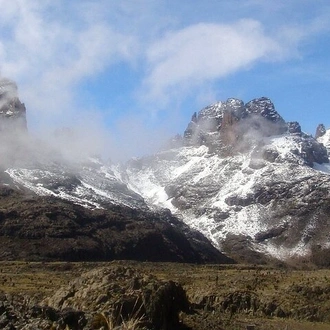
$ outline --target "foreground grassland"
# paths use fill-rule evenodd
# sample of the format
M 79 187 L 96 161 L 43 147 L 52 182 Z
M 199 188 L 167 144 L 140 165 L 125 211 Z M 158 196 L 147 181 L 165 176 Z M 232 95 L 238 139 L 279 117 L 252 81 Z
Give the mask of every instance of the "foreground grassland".
M 144 274 L 153 275 L 162 280 L 171 280 L 180 283 L 186 292 L 192 307 L 192 313 L 184 313 L 180 316 L 185 329 L 218 329 L 233 330 L 246 329 L 248 325 L 254 325 L 256 330 L 310 330 L 330 330 L 330 270 L 297 270 L 238 265 L 202 265 L 163 263 L 145 263 L 125 261 L 117 261 L 109 263 L 42 263 L 20 262 L 0 262 L 0 289 L 8 294 L 21 294 L 30 296 L 41 301 L 46 297 L 52 296 L 61 286 L 65 286 L 72 280 L 79 277 L 82 273 L 101 267 L 118 265 L 132 268 Z

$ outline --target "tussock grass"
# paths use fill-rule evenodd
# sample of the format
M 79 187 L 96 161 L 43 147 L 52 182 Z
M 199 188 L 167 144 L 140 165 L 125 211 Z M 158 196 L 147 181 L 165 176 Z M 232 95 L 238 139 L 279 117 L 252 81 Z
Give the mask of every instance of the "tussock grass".
M 245 330 L 247 324 L 256 324 L 255 330 L 286 330 L 330 330 L 330 270 L 273 268 L 264 266 L 238 265 L 201 265 L 169 263 L 145 263 L 130 261 L 117 261 L 110 263 L 41 263 L 13 262 L 0 262 L 0 287 L 4 292 L 36 295 L 43 297 L 51 294 L 74 278 L 86 271 L 109 264 L 129 266 L 155 276 L 160 279 L 176 281 L 182 284 L 191 303 L 197 305 L 202 303 L 203 298 L 209 305 L 207 308 L 203 307 L 194 314 L 189 315 L 183 314 L 181 320 L 188 326 L 197 330 L 208 329 Z M 237 291 L 248 292 L 253 292 L 264 302 L 276 300 L 284 311 L 292 311 L 292 316 L 283 318 L 263 315 L 249 311 L 231 314 L 221 309 L 221 301 L 230 294 Z M 125 319 L 116 317 L 110 311 L 95 315 L 96 321 L 107 329 L 117 329 L 136 330 L 143 327 L 143 317 L 137 314 Z M 315 305 L 324 315 L 324 323 L 304 318 L 294 314 L 298 308 L 311 305 Z

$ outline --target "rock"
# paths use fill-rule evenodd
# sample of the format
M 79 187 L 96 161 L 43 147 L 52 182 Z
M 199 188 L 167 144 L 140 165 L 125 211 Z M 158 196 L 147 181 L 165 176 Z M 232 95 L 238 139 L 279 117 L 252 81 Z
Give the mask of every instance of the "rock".
M 198 115 L 194 114 L 192 119 L 184 133 L 184 137 L 185 145 L 194 146 L 205 145 L 209 147 L 211 151 L 225 156 L 248 148 L 251 143 L 245 139 L 248 135 L 248 140 L 257 136 L 267 136 L 281 134 L 287 131 L 287 127 L 285 122 L 281 116 L 277 113 L 273 104 L 268 98 L 264 97 L 252 100 L 245 105 L 241 100 L 230 98 L 225 102 L 218 102 L 201 110 Z
M 319 139 L 318 138 L 323 136 L 326 132 L 326 128 L 325 128 L 324 124 L 319 124 L 316 130 L 315 137 L 315 139 Z
M 221 306 L 223 311 L 227 311 L 231 314 L 239 313 L 242 312 L 246 312 L 244 313 L 250 312 L 254 313 L 259 309 L 260 301 L 260 300 L 256 294 L 252 292 L 248 291 L 234 291 L 234 292 L 227 295 L 222 302 Z
M 329 162 L 327 149 L 326 148 L 323 144 L 319 143 L 318 141 L 311 137 L 308 137 L 301 141 L 301 149 L 300 153 L 302 157 L 306 162 L 306 164 L 312 167 L 313 167 L 313 163 L 319 163 L 317 164 L 327 163 Z
M 276 161 L 276 160 L 279 156 L 279 155 L 278 151 L 271 149 L 265 149 L 262 154 L 262 158 L 267 161 L 272 163 Z
M 281 235 L 287 228 L 287 226 L 284 226 L 280 227 L 272 228 L 266 231 L 257 233 L 255 236 L 255 240 L 258 242 L 261 242 L 267 239 L 277 237 Z
M 0 132 L 12 133 L 12 131 L 20 130 L 27 131 L 26 116 L 26 109 L 24 104 L 19 101 L 17 90 L 17 85 L 12 81 L 8 79 L 4 78 L 0 78 Z
M 266 264 L 270 261 L 269 257 L 264 255 L 260 252 L 254 251 L 253 246 L 253 238 L 241 235 L 228 234 L 225 241 L 223 243 L 223 249 L 226 251 L 230 251 L 230 254 L 237 262 L 245 264 L 245 263 L 254 264 Z
M 228 98 L 225 104 L 226 108 L 226 110 L 233 114 L 237 119 L 241 119 L 246 117 L 248 114 L 244 105 L 244 102 L 241 100 L 233 98 Z
M 73 308 L 66 308 L 62 310 L 61 310 L 59 314 L 59 320 L 56 322 L 64 329 L 68 328 L 74 330 L 79 330 L 84 328 L 87 323 L 87 321 L 85 317 L 85 313 L 81 311 L 77 311 L 72 309 Z
M 152 289 L 149 284 L 147 288 L 143 293 L 145 301 L 146 314 L 150 319 L 152 324 L 156 329 L 169 330 L 173 329 L 179 325 L 179 312 L 182 311 L 188 312 L 189 308 L 189 303 L 186 294 L 181 285 L 172 281 L 158 285 L 152 285 Z
M 292 134 L 300 134 L 302 133 L 300 124 L 296 121 L 292 122 L 287 122 L 288 130 L 289 133 Z
M 269 98 L 263 97 L 255 99 L 254 99 L 249 102 L 245 105 L 247 113 L 250 115 L 255 114 L 255 115 L 259 115 L 274 123 L 279 123 L 284 124 L 284 120 L 283 119 L 278 113 L 275 109 L 274 105 Z
M 64 313 L 63 307 L 71 306 L 83 312 L 70 314 L 74 316 L 74 325 L 80 320 L 84 320 L 84 312 L 90 314 L 93 310 L 94 318 L 89 318 L 87 326 L 96 329 L 102 326 L 106 318 L 116 326 L 120 326 L 123 321 L 135 320 L 136 322 L 149 328 L 164 330 L 170 330 L 176 328 L 179 324 L 179 320 L 178 316 L 180 311 L 188 311 L 189 307 L 189 303 L 186 294 L 181 285 L 172 281 L 161 281 L 152 276 L 140 273 L 133 268 L 116 266 L 112 267 L 105 267 L 85 273 L 79 278 L 71 282 L 67 287 L 61 288 L 51 297 L 45 300 L 44 303 L 58 310 L 62 310 L 61 315 Z M 131 284 L 132 276 L 138 284 L 134 290 Z M 97 299 L 107 291 L 107 299 Z

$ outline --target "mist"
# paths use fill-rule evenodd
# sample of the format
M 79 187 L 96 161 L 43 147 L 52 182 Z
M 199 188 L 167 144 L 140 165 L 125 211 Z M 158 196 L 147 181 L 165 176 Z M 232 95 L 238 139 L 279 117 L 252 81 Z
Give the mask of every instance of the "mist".
M 0 130 L 0 163 L 2 167 L 47 166 L 57 164 L 74 168 L 93 158 L 105 163 L 112 164 L 123 163 L 133 157 L 140 157 L 157 152 L 164 146 L 171 137 L 166 127 L 160 128 L 146 128 L 142 121 L 134 120 L 137 118 L 129 118 L 117 124 L 117 130 L 110 131 L 100 120 L 96 120 L 92 113 L 90 116 L 86 116 L 70 126 L 69 125 L 63 126 L 46 125 L 35 131 L 29 127 L 27 122 L 28 129 L 19 125 L 17 120 L 7 119 L 0 119 L 1 126 L 7 128 Z

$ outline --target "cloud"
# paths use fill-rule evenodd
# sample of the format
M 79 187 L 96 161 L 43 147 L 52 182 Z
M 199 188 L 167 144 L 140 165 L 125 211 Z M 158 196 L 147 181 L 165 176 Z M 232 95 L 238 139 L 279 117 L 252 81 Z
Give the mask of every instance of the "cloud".
M 262 62 L 287 60 L 298 56 L 298 66 L 308 47 L 302 47 L 329 28 L 329 10 L 323 10 L 326 6 L 315 6 L 314 1 L 308 0 L 308 13 L 298 0 L 286 5 L 258 0 L 248 0 L 241 5 L 238 0 L 211 1 L 207 6 L 202 3 L 193 5 L 188 1 L 174 1 L 172 7 L 159 0 L 130 1 L 84 0 L 76 1 L 52 0 L 0 0 L 0 75 L 9 77 L 18 83 L 20 99 L 26 104 L 30 131 L 61 126 L 75 126 L 81 116 L 92 118 L 105 111 L 115 115 L 104 120 L 108 126 L 101 129 L 126 130 L 114 126 L 132 114 L 144 119 L 136 126 L 135 119 L 122 121 L 133 123 L 135 136 L 142 136 L 138 148 L 154 134 L 142 135 L 149 128 L 144 123 L 148 117 L 155 116 L 152 125 L 160 127 L 167 118 L 175 118 L 178 129 L 185 123 L 179 125 L 177 118 L 184 115 L 183 105 L 188 109 L 192 107 L 194 111 L 219 97 L 219 84 L 228 76 L 251 68 Z M 94 136 L 98 129 L 94 128 L 90 135 Z M 130 149 L 133 143 L 125 143 Z M 91 96 L 81 93 L 86 90 Z M 85 87 L 91 82 L 92 88 Z
M 55 5 L 49 1 L 41 1 L 17 0 L 9 2 L 0 1 L 5 9 L 0 12 L 0 26 L 2 34 L 0 41 L 0 56 L 1 74 L 17 81 L 20 88 L 20 96 L 28 106 L 30 116 L 38 117 L 41 123 L 43 119 L 52 121 L 69 116 L 74 112 L 74 89 L 83 79 L 97 75 L 108 67 L 120 61 L 130 61 L 137 45 L 135 38 L 117 31 L 106 20 L 90 21 L 82 10 L 87 2 L 81 1 L 74 8 L 70 8 L 70 18 L 66 12 L 66 3 L 60 1 Z M 103 6 L 100 1 L 99 6 Z
M 261 23 L 254 20 L 242 20 L 232 24 L 208 24 L 202 23 L 190 26 L 175 32 L 168 33 L 165 37 L 151 45 L 147 52 L 147 60 L 149 64 L 149 72 L 144 83 L 146 88 L 149 92 L 147 96 L 152 100 L 157 100 L 165 104 L 168 100 L 167 95 L 176 90 L 190 89 L 216 79 L 222 78 L 239 70 L 247 68 L 258 61 L 277 60 L 283 55 L 283 49 L 279 43 L 265 34 Z

